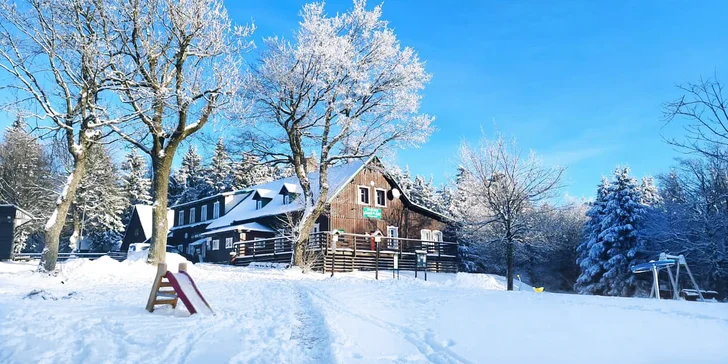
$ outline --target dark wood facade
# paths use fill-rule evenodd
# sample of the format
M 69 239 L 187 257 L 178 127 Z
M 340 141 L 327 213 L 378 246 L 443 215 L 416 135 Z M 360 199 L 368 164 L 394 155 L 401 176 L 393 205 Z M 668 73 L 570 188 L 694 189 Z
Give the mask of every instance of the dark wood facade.
M 375 160 L 354 177 L 331 202 L 328 211 L 330 217 L 331 225 L 327 230 L 338 230 L 346 233 L 361 234 L 370 233 L 377 230 L 386 236 L 390 226 L 398 228 L 399 238 L 421 239 L 421 230 L 443 231 L 447 225 L 444 219 L 438 215 L 413 205 L 407 201 L 405 195 L 398 198 L 393 197 L 393 189 L 397 188 L 391 180 L 382 173 L 382 168 Z M 381 219 L 364 217 L 364 208 L 381 210 Z M 369 203 L 365 204 L 360 202 L 360 188 L 369 189 Z M 385 196 L 384 206 L 377 203 L 376 191 L 383 191 Z

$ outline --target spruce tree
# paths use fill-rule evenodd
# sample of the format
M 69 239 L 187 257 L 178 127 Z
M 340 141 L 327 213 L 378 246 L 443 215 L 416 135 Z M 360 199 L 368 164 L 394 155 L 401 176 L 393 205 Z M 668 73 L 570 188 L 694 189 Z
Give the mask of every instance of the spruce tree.
M 206 181 L 212 194 L 215 194 L 232 190 L 233 180 L 233 170 L 230 158 L 227 152 L 222 138 L 220 138 L 217 143 L 208 171 L 206 178 Z
M 197 148 L 192 144 L 183 158 L 181 166 L 176 175 L 176 179 L 184 186 L 184 190 L 176 203 L 183 203 L 199 199 L 211 195 L 211 190 L 205 179 L 207 171 L 202 162 L 202 158 L 197 151 Z
M 662 199 L 660 195 L 656 185 L 653 177 L 647 176 L 642 179 L 639 189 L 641 196 L 640 202 L 644 205 L 651 207 L 655 207 L 662 203 Z
M 74 250 L 80 238 L 87 239 L 89 248 L 95 251 L 107 251 L 120 241 L 124 226 L 122 220 L 126 198 L 118 180 L 118 172 L 107 150 L 101 144 L 94 144 L 88 150 L 87 171 L 77 189 L 73 207 L 74 232 L 70 239 L 69 249 Z
M 596 199 L 592 202 L 586 214 L 588 218 L 584 231 L 585 240 L 577 247 L 577 252 L 578 256 L 576 262 L 579 267 L 581 272 L 576 282 L 575 289 L 578 293 L 585 294 L 601 295 L 605 293 L 605 287 L 602 281 L 602 277 L 605 272 L 604 264 L 607 259 L 607 250 L 600 236 L 602 232 L 602 222 L 605 212 L 610 186 L 607 179 L 604 177 L 598 187 Z
M 122 188 L 124 196 L 127 200 L 127 205 L 133 206 L 138 204 L 151 205 L 152 199 L 150 192 L 151 190 L 151 180 L 148 176 L 148 169 L 144 157 L 139 154 L 136 148 L 125 156 L 125 160 L 122 164 L 122 169 L 125 173 L 122 179 Z
M 635 275 L 631 272 L 630 267 L 637 263 L 635 257 L 644 244 L 640 232 L 647 208 L 641 202 L 641 196 L 637 182 L 634 178 L 630 177 L 628 168 L 617 168 L 614 181 L 610 186 L 601 223 L 601 232 L 598 238 L 603 241 L 606 249 L 607 259 L 604 263 L 605 270 L 602 280 L 605 289 L 604 294 L 614 296 L 631 296 L 638 290 L 638 282 Z
M 233 180 L 233 185 L 235 190 L 248 188 L 252 186 L 262 184 L 276 179 L 277 175 L 281 176 L 286 172 L 277 171 L 266 164 L 256 157 L 248 153 L 244 153 L 239 163 L 237 163 L 234 173 Z

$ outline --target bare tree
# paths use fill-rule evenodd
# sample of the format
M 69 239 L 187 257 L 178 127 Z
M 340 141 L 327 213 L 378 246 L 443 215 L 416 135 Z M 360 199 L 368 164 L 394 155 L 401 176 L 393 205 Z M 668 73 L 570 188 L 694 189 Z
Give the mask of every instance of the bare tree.
M 368 157 L 391 147 L 415 146 L 425 141 L 431 132 L 433 117 L 419 113 L 421 91 L 430 78 L 414 50 L 400 45 L 393 31 L 381 17 L 381 5 L 367 11 L 365 1 L 357 0 L 349 12 L 330 17 L 325 14 L 323 2 L 304 5 L 300 27 L 293 43 L 277 38 L 267 38 L 265 52 L 254 71 L 254 83 L 250 93 L 253 99 L 252 120 L 258 121 L 258 128 L 246 135 L 247 148 L 254 150 L 274 164 L 284 164 L 292 166 L 301 186 L 305 205 L 302 217 L 296 228 L 295 264 L 301 266 L 304 261 L 305 242 L 313 225 L 324 209 L 329 193 L 328 168 L 335 164 Z M 317 163 L 307 163 L 306 154 L 318 154 Z
M 15 81 L 2 87 L 17 91 L 18 99 L 5 107 L 23 112 L 25 117 L 32 118 L 45 122 L 37 127 L 46 135 L 52 135 L 63 140 L 66 150 L 72 157 L 72 164 L 67 179 L 45 226 L 45 246 L 40 268 L 50 271 L 54 270 L 58 252 L 60 235 L 77 188 L 86 170 L 86 155 L 91 144 L 102 138 L 102 127 L 123 119 L 110 119 L 107 112 L 98 102 L 102 95 L 111 85 L 106 76 L 111 60 L 101 54 L 103 50 L 101 36 L 96 32 L 104 3 L 84 0 L 54 1 L 26 0 L 17 2 L 6 1 L 0 2 L 0 68 Z
M 664 109 L 665 120 L 669 123 L 679 123 L 685 131 L 684 139 L 672 138 L 666 138 L 668 143 L 688 152 L 696 152 L 704 156 L 726 159 L 725 151 L 728 146 L 728 101 L 723 93 L 723 86 L 717 77 L 702 79 L 697 83 L 689 83 L 677 87 L 686 94 L 676 100 L 665 104 Z
M 136 114 L 138 118 L 122 127 L 113 127 L 119 136 L 151 157 L 153 176 L 152 187 L 154 202 L 152 239 L 149 258 L 150 262 L 164 261 L 167 237 L 168 184 L 173 158 L 181 142 L 198 131 L 224 110 L 235 111 L 243 80 L 240 70 L 242 66 L 242 53 L 252 45 L 246 41 L 254 27 L 233 26 L 221 0 L 118 0 L 104 14 L 104 36 L 109 42 L 107 49 L 118 60 L 114 64 L 113 73 L 122 107 Z
M 514 244 L 525 242 L 532 229 L 534 208 L 538 203 L 550 198 L 559 187 L 564 168 L 557 167 L 551 168 L 543 166 L 540 160 L 531 152 L 525 157 L 514 141 L 506 141 L 500 136 L 495 140 L 489 140 L 484 136 L 476 147 L 463 143 L 460 152 L 460 163 L 469 176 L 470 192 L 475 201 L 468 218 L 473 229 L 488 229 L 499 236 L 499 241 L 505 245 L 506 252 L 507 290 L 513 290 Z

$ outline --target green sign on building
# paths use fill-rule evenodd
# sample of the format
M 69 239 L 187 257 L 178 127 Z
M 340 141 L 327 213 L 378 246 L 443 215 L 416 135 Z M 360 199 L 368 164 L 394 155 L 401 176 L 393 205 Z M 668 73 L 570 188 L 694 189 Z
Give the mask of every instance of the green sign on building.
M 380 208 L 363 207 L 363 217 L 366 218 L 377 219 L 381 219 L 382 217 L 382 212 Z

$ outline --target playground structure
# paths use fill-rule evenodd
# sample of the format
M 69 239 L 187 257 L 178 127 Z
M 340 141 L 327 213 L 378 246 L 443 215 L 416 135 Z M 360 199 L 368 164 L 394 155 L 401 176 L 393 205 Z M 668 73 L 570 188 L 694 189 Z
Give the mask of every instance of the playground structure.
M 189 274 L 187 272 L 187 263 L 179 263 L 178 273 L 168 272 L 166 263 L 159 263 L 153 286 L 145 309 L 152 313 L 157 305 L 170 305 L 175 309 L 180 299 L 191 314 L 199 313 L 214 314 L 210 306 L 204 298 Z
M 634 274 L 641 273 L 652 272 L 653 278 L 653 286 L 651 291 L 650 298 L 661 299 L 660 290 L 659 271 L 666 270 L 669 280 L 673 299 L 679 299 L 681 296 L 687 300 L 696 300 L 705 301 L 707 295 L 708 299 L 717 297 L 717 292 L 713 291 L 704 291 L 700 289 L 683 255 L 672 255 L 665 253 L 661 253 L 658 260 L 635 265 L 631 269 Z M 694 289 L 679 289 L 679 281 L 681 266 L 685 270 Z M 673 265 L 676 269 L 673 275 Z

